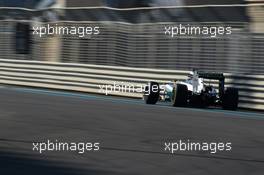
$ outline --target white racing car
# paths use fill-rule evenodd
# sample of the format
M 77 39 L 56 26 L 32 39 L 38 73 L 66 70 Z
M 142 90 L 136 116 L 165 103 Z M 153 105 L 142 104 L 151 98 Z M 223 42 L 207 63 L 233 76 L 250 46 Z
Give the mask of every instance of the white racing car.
M 159 101 L 164 101 L 168 102 L 168 101 L 172 102 L 173 106 L 178 107 L 200 107 L 202 108 L 212 106 L 222 106 L 223 109 L 232 110 L 236 110 L 238 106 L 238 100 L 239 96 L 238 89 L 229 87 L 225 89 L 225 78 L 223 73 L 216 73 L 204 72 L 192 71 L 189 75 L 187 80 L 183 81 L 168 82 L 164 84 L 160 84 L 156 82 L 150 82 L 148 86 L 145 87 L 145 91 L 143 97 L 147 104 L 155 104 Z M 207 85 L 204 80 L 218 80 L 218 88 L 213 87 L 211 84 Z

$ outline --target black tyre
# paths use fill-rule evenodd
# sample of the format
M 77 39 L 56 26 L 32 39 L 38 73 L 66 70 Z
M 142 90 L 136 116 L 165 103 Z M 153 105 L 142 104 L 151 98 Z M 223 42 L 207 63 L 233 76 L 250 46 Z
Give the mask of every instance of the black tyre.
M 200 95 L 193 94 L 190 98 L 189 104 L 190 102 L 191 107 L 198 108 L 203 108 L 207 107 L 206 101 L 206 97 L 200 94 Z
M 173 104 L 173 106 L 178 107 L 185 107 L 187 106 L 188 94 L 188 89 L 186 85 L 179 84 L 175 84 L 177 85 L 174 87 L 173 100 L 172 98 Z
M 234 88 L 227 88 L 224 94 L 223 99 L 222 106 L 223 104 L 223 109 L 228 110 L 237 110 L 238 106 L 239 96 L 238 89 Z
M 156 82 L 151 82 L 148 84 L 149 85 L 145 87 L 144 98 L 146 104 L 156 104 L 159 99 L 160 92 L 160 88 L 158 83 Z

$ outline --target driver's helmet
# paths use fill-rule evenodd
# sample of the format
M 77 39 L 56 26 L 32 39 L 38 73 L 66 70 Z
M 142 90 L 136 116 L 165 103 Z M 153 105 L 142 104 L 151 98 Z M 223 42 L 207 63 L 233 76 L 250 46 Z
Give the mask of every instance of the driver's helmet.
M 191 79 L 192 79 L 194 74 L 194 72 L 192 70 L 190 73 L 189 71 L 188 78 Z

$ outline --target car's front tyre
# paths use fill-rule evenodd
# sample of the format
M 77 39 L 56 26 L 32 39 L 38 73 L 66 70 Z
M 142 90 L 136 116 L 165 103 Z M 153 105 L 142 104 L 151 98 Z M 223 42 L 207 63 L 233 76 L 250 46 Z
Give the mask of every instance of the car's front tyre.
M 158 102 L 160 95 L 160 90 L 159 83 L 155 82 L 150 82 L 145 88 L 144 97 L 143 95 L 146 104 L 156 104 Z
M 180 84 L 176 84 L 173 91 L 173 100 L 172 98 L 173 106 L 176 107 L 186 107 L 188 102 L 187 99 L 188 101 L 188 89 L 186 85 Z

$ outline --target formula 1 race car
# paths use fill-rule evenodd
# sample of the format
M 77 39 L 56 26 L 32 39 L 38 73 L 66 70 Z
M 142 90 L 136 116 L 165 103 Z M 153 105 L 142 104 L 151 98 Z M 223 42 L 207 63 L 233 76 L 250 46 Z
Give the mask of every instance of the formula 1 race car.
M 229 110 L 236 110 L 238 106 L 239 93 L 237 88 L 230 87 L 225 89 L 225 78 L 223 73 L 205 72 L 200 72 L 194 70 L 188 75 L 188 79 L 184 81 L 177 81 L 160 84 L 156 82 L 150 82 L 145 88 L 143 98 L 147 104 L 155 104 L 159 101 L 167 102 L 171 102 L 173 106 L 178 107 L 194 107 L 203 108 L 211 106 L 220 106 L 224 109 Z M 213 81 L 217 80 L 218 88 L 213 86 L 209 83 L 205 83 L 205 80 L 209 81 Z

